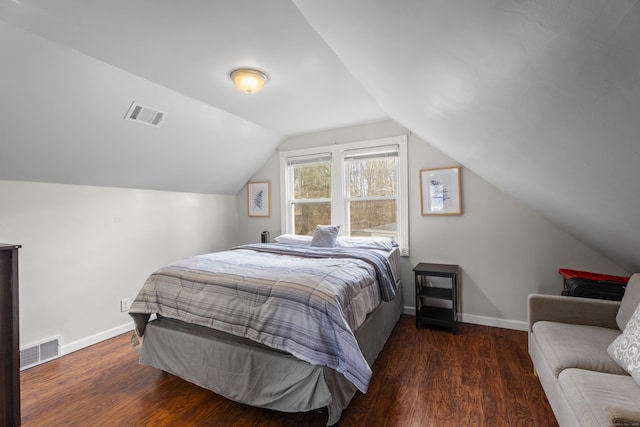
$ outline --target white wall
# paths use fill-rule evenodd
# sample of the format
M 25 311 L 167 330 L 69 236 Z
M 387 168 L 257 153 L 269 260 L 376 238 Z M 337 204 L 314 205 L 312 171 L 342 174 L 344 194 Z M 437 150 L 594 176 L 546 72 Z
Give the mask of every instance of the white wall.
M 0 242 L 22 244 L 20 252 L 20 321 L 22 346 L 60 334 L 63 354 L 128 330 L 131 326 L 129 315 L 120 312 L 119 301 L 124 298 L 133 299 L 149 274 L 162 265 L 186 256 L 226 249 L 237 244 L 258 242 L 262 231 L 270 231 L 272 238 L 280 233 L 279 155 L 275 153 L 252 180 L 272 182 L 272 214 L 270 218 L 248 218 L 246 189 L 236 196 L 231 196 L 5 181 L 0 182 Z M 526 295 L 532 292 L 559 293 L 562 283 L 556 269 L 564 267 L 618 274 L 625 272 L 535 213 L 501 193 L 467 169 L 463 168 L 462 185 L 464 215 L 457 217 L 421 217 L 419 202 L 419 169 L 451 165 L 456 163 L 415 136 L 409 135 L 410 257 L 402 259 L 402 278 L 407 312 L 414 306 L 412 266 L 421 261 L 459 264 L 462 268 L 461 293 L 461 319 L 466 322 L 521 328 L 526 318 Z M 393 122 L 388 121 L 288 138 L 281 146 L 281 150 L 388 137 L 408 132 Z
M 250 181 L 258 182 L 265 181 L 271 181 L 271 194 L 270 198 L 271 208 L 271 216 L 267 218 L 261 217 L 248 217 L 247 185 L 246 184 L 237 196 L 238 223 L 237 238 L 238 244 L 259 243 L 262 231 L 269 231 L 271 239 L 280 234 L 281 222 L 281 214 L 279 174 L 280 161 L 278 153 L 275 152 L 257 174 L 252 177 Z
M 235 244 L 235 232 L 237 225 L 236 197 L 186 193 L 20 182 L 0 181 L 0 242 L 24 245 L 19 253 L 21 347 L 60 334 L 62 350 L 66 353 L 125 331 L 132 327 L 130 315 L 120 311 L 120 299 L 134 298 L 149 274 L 161 266 L 183 257 L 225 249 Z
M 420 215 L 418 169 L 455 165 L 454 161 L 417 137 L 411 137 L 409 148 L 411 203 L 410 207 L 411 257 L 412 264 L 423 261 L 459 264 L 462 270 L 460 307 L 463 321 L 522 329 L 527 318 L 526 298 L 529 293 L 561 294 L 562 279 L 557 270 L 563 267 L 614 274 L 627 275 L 625 271 L 591 249 L 539 215 L 495 188 L 463 166 L 462 180 L 463 215 L 451 217 L 424 217 Z
M 418 262 L 435 262 L 461 265 L 462 273 L 460 288 L 460 320 L 468 322 L 525 330 L 527 294 L 532 293 L 560 294 L 563 280 L 556 270 L 563 267 L 623 275 L 628 273 L 561 230 L 540 215 L 505 195 L 463 166 L 462 179 L 463 215 L 446 217 L 423 217 L 420 212 L 419 169 L 456 165 L 456 162 L 414 135 L 409 135 L 409 207 L 410 257 L 402 259 L 402 278 L 406 312 L 412 312 L 414 305 L 414 282 L 412 269 Z M 238 195 L 239 225 L 239 239 L 243 242 L 258 242 L 260 231 L 269 230 L 273 239 L 280 231 L 279 156 L 277 152 L 252 179 L 257 181 L 268 180 L 272 182 L 272 216 L 267 219 L 246 217 L 246 189 Z M 391 121 L 387 121 L 288 138 L 279 147 L 280 151 L 323 145 L 373 139 L 410 133 L 405 129 Z

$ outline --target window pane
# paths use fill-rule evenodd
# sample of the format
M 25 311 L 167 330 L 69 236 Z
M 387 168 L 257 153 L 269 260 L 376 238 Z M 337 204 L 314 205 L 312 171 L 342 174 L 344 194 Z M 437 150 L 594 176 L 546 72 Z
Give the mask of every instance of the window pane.
M 294 204 L 294 230 L 295 234 L 304 235 L 312 235 L 314 232 L 317 225 L 320 224 L 326 225 L 331 224 L 331 205 L 328 201 L 327 203 L 314 203 Z
M 351 201 L 350 207 L 351 236 L 390 237 L 397 240 L 396 200 L 379 200 L 377 201 Z
M 396 195 L 397 187 L 397 157 L 383 157 L 383 158 L 353 159 L 346 162 L 351 197 L 391 196 Z
M 330 162 L 311 163 L 292 165 L 293 171 L 293 199 L 297 200 L 302 199 L 308 199 L 331 198 L 331 167 Z

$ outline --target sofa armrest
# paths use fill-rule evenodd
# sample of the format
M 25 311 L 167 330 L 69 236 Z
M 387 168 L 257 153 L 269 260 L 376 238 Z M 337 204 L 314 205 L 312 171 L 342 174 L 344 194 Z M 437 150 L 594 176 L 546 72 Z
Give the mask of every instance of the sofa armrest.
M 533 324 L 538 321 L 552 321 L 573 324 L 578 324 L 604 327 L 614 329 L 619 329 L 616 321 L 616 317 L 620 305 L 620 301 L 614 301 L 566 296 L 535 294 L 528 295 L 528 316 L 529 332 L 531 332 Z

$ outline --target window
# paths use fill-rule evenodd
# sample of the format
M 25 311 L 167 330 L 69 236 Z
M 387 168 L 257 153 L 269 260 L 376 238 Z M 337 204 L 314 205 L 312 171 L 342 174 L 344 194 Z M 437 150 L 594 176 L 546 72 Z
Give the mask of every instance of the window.
M 309 235 L 313 234 L 317 224 L 329 224 L 331 220 L 331 155 L 323 155 L 318 157 L 300 158 L 292 158 L 287 161 L 288 180 L 291 184 L 288 211 L 292 217 L 293 229 L 294 234 Z
M 346 194 L 350 236 L 386 236 L 397 240 L 397 232 L 398 166 L 397 162 L 398 148 L 394 147 L 387 147 L 385 151 L 380 153 L 367 151 L 359 153 L 346 152 L 344 157 L 345 177 L 348 187 Z
M 311 235 L 318 224 L 341 224 L 341 235 L 358 236 L 383 236 L 395 239 L 406 254 L 408 246 L 408 217 L 406 135 L 379 140 L 292 151 L 281 153 L 282 191 L 283 210 L 282 229 L 285 233 Z

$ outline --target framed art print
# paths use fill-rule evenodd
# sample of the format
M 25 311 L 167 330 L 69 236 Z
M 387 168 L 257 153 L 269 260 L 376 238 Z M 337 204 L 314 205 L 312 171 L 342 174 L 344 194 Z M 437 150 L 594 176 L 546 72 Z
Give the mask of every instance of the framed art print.
M 459 166 L 453 166 L 444 168 L 426 169 L 420 170 L 421 215 L 462 215 L 460 188 L 460 177 L 461 175 Z
M 247 186 L 248 210 L 248 217 L 270 217 L 270 182 L 249 182 Z

